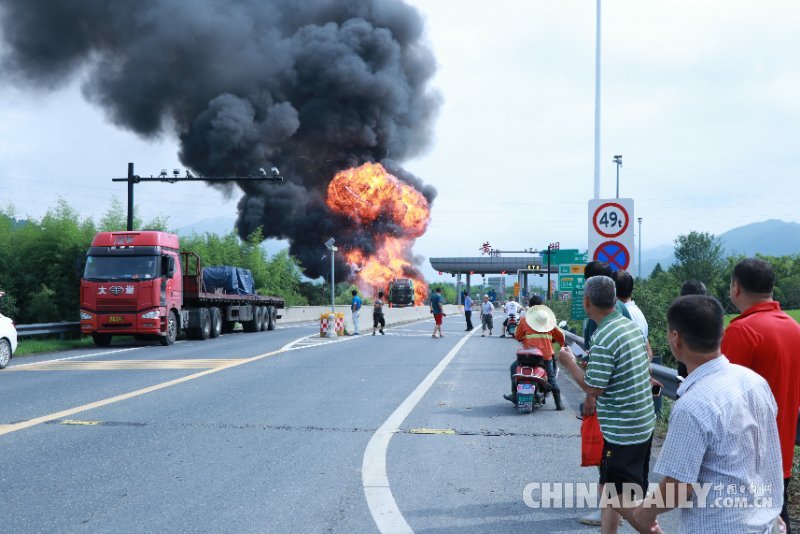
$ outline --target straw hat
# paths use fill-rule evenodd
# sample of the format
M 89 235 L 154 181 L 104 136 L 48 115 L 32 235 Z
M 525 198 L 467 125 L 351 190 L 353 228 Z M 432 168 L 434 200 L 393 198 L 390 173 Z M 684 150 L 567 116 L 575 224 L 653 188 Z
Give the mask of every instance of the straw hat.
M 549 332 L 556 327 L 557 321 L 555 316 L 551 309 L 544 305 L 537 305 L 528 308 L 525 315 L 526 322 L 534 331 L 542 333 Z

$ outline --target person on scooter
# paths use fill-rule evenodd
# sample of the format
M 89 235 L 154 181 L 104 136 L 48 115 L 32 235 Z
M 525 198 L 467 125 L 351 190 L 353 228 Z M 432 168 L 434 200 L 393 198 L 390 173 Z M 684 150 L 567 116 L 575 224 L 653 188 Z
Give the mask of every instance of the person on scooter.
M 521 305 L 513 300 L 508 300 L 504 306 L 504 310 L 506 317 L 503 323 L 503 329 L 502 333 L 500 337 L 504 337 L 506 336 L 509 320 L 512 315 L 518 316 Z
M 565 340 L 563 332 L 558 328 L 556 318 L 552 310 L 543 304 L 542 297 L 535 295 L 529 300 L 529 308 L 517 327 L 515 338 L 522 343 L 524 348 L 538 348 L 542 353 L 548 378 L 557 410 L 564 410 L 560 395 L 560 389 L 556 380 L 553 342 L 559 343 L 561 347 L 565 346 Z M 515 360 L 510 367 L 512 390 L 511 395 L 504 395 L 504 398 L 516 404 L 516 386 L 513 376 L 516 371 L 517 361 Z

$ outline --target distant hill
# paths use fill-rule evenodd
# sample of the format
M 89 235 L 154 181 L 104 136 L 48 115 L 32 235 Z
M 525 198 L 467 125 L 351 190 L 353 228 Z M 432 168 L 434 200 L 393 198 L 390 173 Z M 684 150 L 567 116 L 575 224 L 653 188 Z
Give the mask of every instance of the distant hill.
M 732 229 L 719 236 L 727 255 L 742 255 L 751 256 L 757 253 L 765 255 L 782 256 L 800 253 L 800 224 L 792 222 L 787 222 L 772 219 Z
M 717 236 L 723 246 L 725 255 L 739 255 L 752 256 L 758 254 L 777 256 L 800 254 L 800 224 L 773 219 L 743 226 L 732 229 Z M 674 244 L 670 244 L 643 251 L 642 256 L 642 275 L 646 277 L 651 273 L 656 264 L 660 263 L 664 269 L 668 268 L 675 260 L 673 253 Z

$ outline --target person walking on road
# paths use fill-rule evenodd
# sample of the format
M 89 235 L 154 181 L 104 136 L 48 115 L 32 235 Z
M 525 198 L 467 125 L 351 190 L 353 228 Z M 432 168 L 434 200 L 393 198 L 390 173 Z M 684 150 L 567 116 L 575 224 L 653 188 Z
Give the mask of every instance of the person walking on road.
M 443 337 L 442 330 L 442 322 L 444 314 L 442 304 L 442 292 L 441 287 L 437 287 L 431 297 L 430 306 L 430 310 L 434 317 L 434 327 L 432 337 L 437 339 L 437 330 L 439 334 L 439 338 Z
M 782 452 L 784 483 L 784 502 L 781 514 L 788 533 L 792 532 L 787 509 L 787 490 L 791 476 L 800 400 L 800 355 L 797 350 L 800 345 L 800 325 L 782 310 L 779 303 L 773 300 L 775 276 L 770 264 L 762 259 L 748 258 L 739 262 L 733 269 L 730 285 L 730 300 L 741 313 L 730 322 L 722 340 L 721 351 L 731 362 L 751 369 L 766 379 L 777 403 L 777 422 Z
M 472 309 L 473 301 L 469 295 L 465 290 L 464 295 L 464 310 L 466 322 L 466 327 L 465 331 L 470 331 L 473 329 L 472 318 Z
M 490 302 L 488 294 L 483 295 L 483 301 L 481 305 L 481 312 L 482 332 L 481 337 L 485 337 L 485 331 L 488 329 L 490 337 L 492 335 L 493 321 L 492 315 L 494 310 L 494 306 L 492 302 Z
M 362 304 L 361 298 L 358 295 L 357 290 L 352 290 L 352 300 L 351 305 L 352 319 L 354 327 L 353 335 L 359 335 L 359 325 L 360 311 Z
M 385 320 L 383 312 L 383 304 L 384 292 L 379 290 L 377 298 L 374 300 L 373 309 L 373 330 L 372 335 L 375 336 L 376 334 L 376 329 L 379 329 L 380 335 L 385 335 L 383 329 L 385 325 Z
M 566 368 L 586 394 L 583 413 L 590 416 L 596 410 L 604 441 L 603 452 L 600 468 L 600 485 L 604 487 L 604 494 L 616 490 L 616 495 L 623 495 L 623 484 L 636 484 L 642 493 L 647 489 L 652 438 L 656 417 L 653 409 L 648 358 L 643 335 L 636 324 L 623 316 L 616 308 L 616 289 L 614 281 L 608 276 L 593 276 L 585 282 L 583 304 L 586 314 L 598 325 L 593 337 L 591 353 L 585 373 L 577 364 L 575 356 L 568 347 L 563 347 L 559 354 L 559 363 Z M 630 519 L 633 506 L 619 504 L 613 500 L 601 504 L 601 528 L 603 533 L 616 534 L 621 520 L 621 514 Z

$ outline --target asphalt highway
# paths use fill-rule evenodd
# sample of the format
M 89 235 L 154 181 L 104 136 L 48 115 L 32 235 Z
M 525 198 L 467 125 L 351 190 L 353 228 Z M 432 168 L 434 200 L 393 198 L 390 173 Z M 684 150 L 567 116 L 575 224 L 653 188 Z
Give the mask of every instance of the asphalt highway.
M 387 329 L 385 336 L 364 335 L 321 340 L 317 324 L 285 325 L 272 332 L 234 333 L 206 341 L 181 341 L 170 347 L 147 343 L 124 344 L 14 359 L 0 374 L 2 405 L 0 412 L 0 532 L 370 532 L 393 530 L 385 525 L 404 525 L 416 532 L 567 532 L 599 530 L 577 522 L 587 509 L 527 507 L 522 490 L 531 482 L 594 482 L 597 470 L 581 467 L 577 387 L 562 374 L 560 381 L 567 410 L 558 413 L 550 402 L 532 414 L 519 415 L 501 395 L 509 390 L 508 366 L 514 357 L 515 341 L 465 332 L 463 317 L 447 316 L 442 339 L 431 339 L 432 320 Z M 383 468 L 386 484 L 373 482 Z

